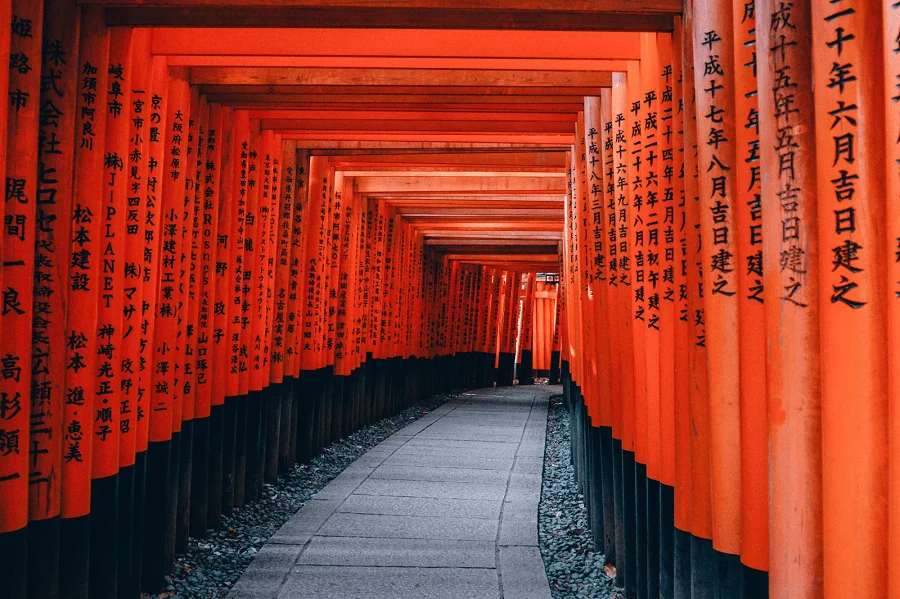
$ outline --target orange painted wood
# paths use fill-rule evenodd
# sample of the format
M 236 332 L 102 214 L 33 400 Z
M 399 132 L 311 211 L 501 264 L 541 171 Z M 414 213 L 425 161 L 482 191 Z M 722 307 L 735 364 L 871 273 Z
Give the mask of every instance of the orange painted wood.
M 247 229 L 253 233 L 254 262 L 250 268 L 249 289 L 249 299 L 252 311 L 250 333 L 251 361 L 248 365 L 250 372 L 250 390 L 259 391 L 269 384 L 270 374 L 267 352 L 268 345 L 265 334 L 266 324 L 266 299 L 269 244 L 269 228 L 272 215 L 271 172 L 272 146 L 275 135 L 270 131 L 262 131 L 256 146 L 257 155 L 255 177 L 255 207 L 251 204 L 251 212 L 254 216 L 254 224 Z
M 13 157 L 6 166 L 6 190 L 2 237 L 3 252 L 0 273 L 2 280 L 3 307 L 0 313 L 0 326 L 6 333 L 0 341 L 0 358 L 3 399 L 8 406 L 1 427 L 4 448 L 0 457 L 0 483 L 4 500 L 10 509 L 0 511 L 0 531 L 7 532 L 21 529 L 27 524 L 29 507 L 29 453 L 31 446 L 31 407 L 30 403 L 32 375 L 29 359 L 32 354 L 33 289 L 35 253 L 35 232 L 34 223 L 37 207 L 38 163 L 38 135 L 40 83 L 40 36 L 43 14 L 43 3 L 14 0 L 12 4 L 13 25 L 10 45 L 9 102 L 5 143 L 7 156 Z M 33 27 L 33 33 L 23 27 Z
M 250 118 L 250 130 L 247 157 L 246 188 L 246 213 L 244 219 L 244 234 L 241 291 L 240 356 L 238 361 L 239 391 L 240 395 L 246 395 L 251 391 L 260 391 L 261 373 L 257 368 L 261 358 L 261 342 L 257 343 L 257 336 L 262 328 L 260 308 L 261 304 L 258 294 L 258 280 L 253 277 L 259 274 L 261 254 L 261 231 L 263 227 L 263 219 L 259 212 L 262 182 L 261 167 L 261 133 L 259 122 Z
M 685 5 L 683 48 L 683 96 L 685 101 L 684 120 L 686 216 L 688 235 L 687 241 L 689 333 L 689 372 L 691 443 L 691 533 L 701 538 L 712 539 L 712 520 L 709 440 L 710 430 L 707 367 L 706 318 L 704 303 L 704 262 L 701 250 L 700 214 L 702 205 L 699 188 L 700 170 L 698 162 L 698 136 L 695 77 L 694 6 L 692 2 Z
M 660 65 L 657 33 L 641 33 L 642 53 L 639 94 L 641 105 L 640 116 L 643 138 L 640 155 L 642 159 L 640 175 L 643 180 L 643 253 L 645 280 L 643 284 L 645 307 L 645 370 L 646 382 L 647 476 L 653 480 L 660 480 L 661 445 L 660 378 L 660 305 L 662 293 L 662 282 L 661 263 L 664 259 L 664 237 L 661 233 L 664 217 L 659 169 L 662 160 L 658 84 Z M 642 266 L 638 262 L 638 273 Z
M 198 419 L 210 416 L 212 405 L 218 405 L 216 379 L 221 378 L 221 365 L 226 361 L 223 354 L 221 362 L 216 361 L 216 306 L 219 299 L 217 273 L 219 218 L 219 203 L 223 201 L 221 195 L 224 146 L 224 129 L 231 124 L 226 122 L 223 107 L 212 103 L 208 108 L 209 112 L 204 141 L 204 155 L 198 158 L 198 188 L 200 212 L 200 221 L 198 230 L 199 260 L 197 267 L 197 300 L 196 364 L 197 390 L 195 415 Z
M 158 191 L 161 195 L 160 216 L 160 231 L 159 284 L 155 306 L 154 335 L 153 385 L 154 389 L 151 405 L 150 441 L 166 441 L 174 431 L 180 431 L 181 410 L 177 385 L 177 370 L 182 357 L 178 351 L 178 318 L 180 254 L 182 250 L 182 225 L 184 205 L 184 154 L 188 131 L 190 92 L 187 82 L 170 77 L 165 106 L 165 127 L 162 131 L 165 151 L 160 162 Z
M 634 320 L 631 306 L 633 290 L 628 219 L 631 191 L 631 185 L 628 175 L 629 152 L 626 125 L 626 115 L 629 108 L 626 73 L 616 73 L 614 77 L 611 97 L 613 152 L 613 162 L 616 214 L 615 228 L 618 233 L 616 243 L 617 305 L 611 312 L 615 317 L 615 322 L 610 324 L 618 344 L 618 372 L 613 372 L 620 384 L 619 391 L 620 395 L 619 410 L 614 410 L 614 435 L 618 432 L 624 450 L 634 452 L 634 420 L 635 386 L 633 339 L 632 332 Z M 610 272 L 614 271 L 610 262 Z
M 732 554 L 741 554 L 741 478 L 739 344 L 734 332 L 738 326 L 737 244 L 735 183 L 734 56 L 732 13 L 732 4 L 697 0 L 694 27 L 694 67 L 698 136 L 698 161 L 703 270 L 706 280 L 704 301 L 706 325 L 710 427 L 710 457 L 713 504 L 713 545 L 716 550 Z
M 646 225 L 647 217 L 644 202 L 644 180 L 642 164 L 644 137 L 644 124 L 640 114 L 643 97 L 641 93 L 641 64 L 631 63 L 627 72 L 626 97 L 627 104 L 624 115 L 624 127 L 628 139 L 626 156 L 627 208 L 626 225 L 629 233 L 628 261 L 631 287 L 628 294 L 628 303 L 633 323 L 631 334 L 633 385 L 632 405 L 625 412 L 625 417 L 632 420 L 632 435 L 636 462 L 647 465 L 648 438 L 647 433 L 647 386 L 646 331 L 647 316 L 646 303 L 647 288 L 646 245 Z
M 762 179 L 762 198 L 776 198 L 783 194 L 790 202 L 763 202 L 764 284 L 769 293 L 766 309 L 767 384 L 770 494 L 769 574 L 770 590 L 788 596 L 819 598 L 823 596 L 822 527 L 821 351 L 819 318 L 817 214 L 812 60 L 810 31 L 810 3 L 796 3 L 788 14 L 782 14 L 780 5 L 770 0 L 756 1 L 758 89 L 774 91 L 758 95 L 760 118 L 761 171 L 774 175 Z M 784 98 L 791 98 L 795 110 L 785 110 Z M 789 81 L 779 76 L 787 69 Z
M 35 199 L 36 207 L 35 219 L 34 310 L 32 324 L 32 378 L 30 435 L 35 451 L 29 461 L 29 520 L 40 520 L 59 516 L 61 507 L 62 461 L 65 447 L 64 434 L 67 315 L 68 275 L 69 271 L 68 250 L 70 241 L 73 192 L 74 135 L 78 66 L 77 61 L 80 9 L 63 2 L 46 2 L 44 8 L 43 34 L 55 51 L 42 53 L 41 77 L 58 74 L 55 87 L 51 86 L 41 92 L 41 105 L 53 108 L 54 118 L 39 119 L 39 146 L 38 179 Z M 0 7 L 1 19 L 11 24 L 10 5 Z M 7 105 L 0 116 L 5 127 Z M 19 400 L 18 409 L 26 409 L 26 402 Z M 9 31 L 5 29 L 1 35 L 9 41 Z M 4 76 L 0 88 L 9 82 Z M 15 410 L 7 406 L 7 415 Z M 3 493 L 0 483 L 0 498 Z
M 889 599 L 900 598 L 900 170 L 900 147 L 897 136 L 900 131 L 900 115 L 898 111 L 896 82 L 900 80 L 900 55 L 897 44 L 897 37 L 900 33 L 900 4 L 885 5 L 883 38 L 883 46 L 885 66 L 885 142 L 887 146 L 886 159 L 886 206 L 887 242 L 886 246 L 888 321 L 889 423 L 889 445 L 888 536 L 888 579 L 887 595 Z
M 756 33 L 755 8 L 737 0 L 733 1 L 735 91 L 735 133 L 734 208 L 737 243 L 737 269 L 739 324 L 739 366 L 741 441 L 741 560 L 745 565 L 758 570 L 766 570 L 768 565 L 768 426 L 765 371 L 766 360 L 765 318 L 763 275 L 763 240 L 761 180 L 762 174 L 760 163 Z
M 131 100 L 128 112 L 130 120 L 126 166 L 127 186 L 127 205 L 124 248 L 126 288 L 123 307 L 123 354 L 130 364 L 123 370 L 123 377 L 128 369 L 129 389 L 126 396 L 130 402 L 129 427 L 133 432 L 120 438 L 120 466 L 130 466 L 137 453 L 146 451 L 148 446 L 149 424 L 150 379 L 151 365 L 146 355 L 150 350 L 142 345 L 145 334 L 145 300 L 149 293 L 150 282 L 147 278 L 145 259 L 146 230 L 151 214 L 151 207 L 148 201 L 149 156 L 152 98 L 152 57 L 149 51 L 150 33 L 145 30 L 132 32 L 132 59 L 130 80 Z
M 693 233 L 688 227 L 686 211 L 687 153 L 685 130 L 685 77 L 682 51 L 685 32 L 681 18 L 676 18 L 673 36 L 673 103 L 675 107 L 672 127 L 674 131 L 675 196 L 677 204 L 675 223 L 676 238 L 675 247 L 675 271 L 676 305 L 674 327 L 674 446 L 675 526 L 680 530 L 688 533 L 691 529 L 691 445 L 692 431 L 691 427 L 689 353 L 694 343 L 690 336 L 692 315 L 690 311 L 688 298 L 689 286 L 688 272 L 692 266 L 688 260 L 688 241 Z
M 278 207 L 279 214 L 277 246 L 275 254 L 274 307 L 272 331 L 272 350 L 270 375 L 272 383 L 282 383 L 284 375 L 293 376 L 293 354 L 290 342 L 288 329 L 294 319 L 289 319 L 288 314 L 296 315 L 296 295 L 291 299 L 291 286 L 290 273 L 291 267 L 292 229 L 294 222 L 294 210 L 298 163 L 296 143 L 288 141 L 283 143 L 281 149 L 281 176 L 280 195 Z
M 182 55 L 215 56 L 275 56 L 364 57 L 481 58 L 529 59 L 550 58 L 563 60 L 604 58 L 622 60 L 637 59 L 639 50 L 637 34 L 610 32 L 493 31 L 490 36 L 476 31 L 423 29 L 392 30 L 360 29 L 350 35 L 345 31 L 323 28 L 272 28 L 263 36 L 256 36 L 257 30 L 250 28 L 157 28 L 153 29 L 153 52 L 174 57 Z M 297 37 L 302 36 L 304 43 L 298 48 Z
M 168 440 L 171 433 L 171 420 L 167 411 L 158 409 L 156 390 L 156 365 L 155 324 L 162 258 L 163 189 L 165 178 L 165 166 L 167 153 L 166 138 L 168 111 L 168 97 L 169 77 L 164 57 L 152 58 L 151 64 L 146 143 L 147 149 L 146 219 L 144 225 L 144 244 L 142 255 L 144 294 L 142 300 L 141 339 L 141 357 L 145 366 L 140 375 L 140 383 L 146 394 L 147 442 Z
M 305 304 L 305 282 L 301 277 L 301 273 L 305 272 L 304 256 L 305 244 L 308 233 L 308 203 L 310 199 L 309 190 L 309 174 L 310 164 L 308 152 L 298 149 L 296 161 L 293 217 L 291 233 L 290 267 L 289 276 L 290 280 L 289 307 L 287 318 L 287 334 L 288 350 L 293 356 L 293 365 L 290 370 L 296 378 L 302 369 L 301 358 L 301 350 L 303 338 L 303 312 Z M 290 362 L 286 362 L 286 371 Z
M 622 424 L 623 376 L 621 372 L 621 356 L 620 315 L 623 302 L 620 284 L 622 273 L 619 268 L 619 212 L 624 208 L 619 205 L 619 194 L 621 189 L 617 183 L 616 152 L 617 138 L 613 115 L 613 92 L 603 90 L 600 97 L 599 116 L 601 121 L 602 157 L 603 200 L 605 261 L 607 274 L 607 308 L 601 312 L 605 318 L 608 335 L 609 382 L 610 402 L 610 424 L 614 439 L 622 439 Z
M 884 85 L 884 70 L 874 58 L 881 53 L 881 9 L 878 4 L 848 0 L 832 5 L 811 4 L 818 207 L 820 332 L 822 344 L 822 418 L 824 581 L 824 597 L 841 597 L 853 592 L 868 596 L 885 596 L 887 588 L 887 494 L 888 490 L 887 411 L 886 263 L 884 259 L 885 187 L 883 174 L 885 148 L 884 103 L 877 91 Z M 850 567 L 859 575 L 859 585 L 851 585 L 838 569 Z
M 182 422 L 195 419 L 199 390 L 197 364 L 197 346 L 199 326 L 199 306 L 201 279 L 200 241 L 202 222 L 202 198 L 200 192 L 203 158 L 205 154 L 205 139 L 209 117 L 209 107 L 197 88 L 192 87 L 188 138 L 185 147 L 185 175 L 182 267 L 181 338 L 182 365 L 179 380 L 179 387 L 182 398 Z
M 659 146 L 656 176 L 659 183 L 658 199 L 660 206 L 658 213 L 659 225 L 658 239 L 659 247 L 658 289 L 659 315 L 659 409 L 660 482 L 671 487 L 675 486 L 675 464 L 677 457 L 675 442 L 675 392 L 676 328 L 678 292 L 676 281 L 676 270 L 682 266 L 676 258 L 676 240 L 678 229 L 684 223 L 678 212 L 683 201 L 677 187 L 680 172 L 675 155 L 680 148 L 677 132 L 681 130 L 678 117 L 680 95 L 675 92 L 677 75 L 673 63 L 673 40 L 670 34 L 657 34 L 658 62 L 656 77 L 657 111 L 657 138 Z
M 241 364 L 246 365 L 241 355 L 242 349 L 241 335 L 243 312 L 243 292 L 244 248 L 246 236 L 245 218 L 247 213 L 249 167 L 250 153 L 250 119 L 245 111 L 237 111 L 233 113 L 234 131 L 232 141 L 232 207 L 231 230 L 228 241 L 231 245 L 227 267 L 230 272 L 230 304 L 228 308 L 228 329 L 227 333 L 230 353 L 228 377 L 225 391 L 227 397 L 241 396 L 240 379 Z
M 105 90 L 109 37 L 99 11 L 83 8 L 81 17 L 78 58 L 79 69 L 78 86 L 97 89 L 92 99 L 89 94 L 79 94 L 76 112 L 74 174 L 71 242 L 68 257 L 70 267 L 68 285 L 67 312 L 65 431 L 63 460 L 61 517 L 68 518 L 84 516 L 90 512 L 90 481 L 93 468 L 92 454 L 95 399 L 95 381 L 98 341 L 96 334 L 100 287 L 102 196 L 94 191 L 104 186 L 103 153 L 105 142 L 106 119 L 94 112 L 87 113 L 81 109 L 89 106 L 88 101 L 99 101 L 99 90 Z
M 108 72 L 107 87 L 98 87 L 98 101 L 102 99 L 105 110 L 99 111 L 98 118 L 106 118 L 106 128 L 103 165 L 104 172 L 100 220 L 100 272 L 98 280 L 99 296 L 96 334 L 98 338 L 97 360 L 94 383 L 96 391 L 94 410 L 93 478 L 103 478 L 118 474 L 121 437 L 127 437 L 129 446 L 133 441 L 130 421 L 123 425 L 123 421 L 128 419 L 131 403 L 124 393 L 123 382 L 130 369 L 123 370 L 125 357 L 122 346 L 125 325 L 123 316 L 125 276 L 125 233 L 128 186 L 126 170 L 130 129 L 132 29 L 121 28 L 110 31 L 108 62 L 97 67 Z M 126 455 L 127 462 L 134 459 Z
M 310 175 L 308 191 L 308 202 L 305 215 L 305 222 L 309 224 L 309 229 L 304 228 L 304 238 L 305 246 L 302 284 L 305 291 L 306 307 L 303 311 L 300 354 L 302 370 L 314 370 L 318 368 L 317 359 L 320 343 L 318 339 L 321 304 L 324 299 L 317 279 L 321 280 L 324 269 L 322 265 L 324 258 L 324 237 L 327 225 L 327 211 L 330 179 L 327 159 L 313 156 L 310 160 Z M 309 304 L 314 306 L 311 310 Z
M 230 322 L 234 313 L 232 288 L 233 284 L 232 275 L 233 263 L 230 259 L 235 248 L 235 238 L 232 233 L 232 220 L 236 219 L 235 166 L 239 161 L 236 146 L 236 124 L 233 111 L 223 105 L 220 119 L 223 125 L 218 138 L 221 155 L 217 178 L 219 185 L 214 274 L 215 286 L 211 336 L 213 345 L 211 362 L 220 369 L 217 376 L 213 376 L 212 405 L 223 405 L 228 391 L 227 381 L 231 380 L 231 340 L 229 332 Z

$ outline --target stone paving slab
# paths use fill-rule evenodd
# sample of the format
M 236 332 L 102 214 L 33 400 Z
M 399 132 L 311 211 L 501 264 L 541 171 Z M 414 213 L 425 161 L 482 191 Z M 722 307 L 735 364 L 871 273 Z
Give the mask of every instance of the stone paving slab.
M 263 548 L 228 597 L 238 599 L 345 598 L 370 599 L 549 599 L 550 592 L 538 546 L 537 517 L 550 390 L 542 386 L 478 390 L 461 395 L 381 442 L 328 484 L 280 529 Z
M 442 498 L 420 497 L 385 497 L 369 495 L 350 495 L 337 511 L 349 513 L 412 516 L 419 515 L 423 516 L 455 518 L 485 518 L 496 520 L 500 515 L 502 504 L 500 500 L 453 499 Z
M 393 455 L 382 463 L 393 465 L 409 465 L 466 468 L 509 471 L 512 467 L 514 460 L 510 458 L 487 458 L 478 456 L 458 455 Z
M 350 567 L 342 566 L 300 566 L 294 568 L 276 596 L 281 599 L 496 599 L 499 595 L 497 569 L 447 568 Z
M 298 561 L 298 565 L 316 565 L 430 567 L 465 568 L 483 568 L 492 569 L 496 567 L 496 547 L 493 541 L 481 542 L 471 541 L 421 539 L 348 538 L 331 537 L 316 537 L 309 544 Z
M 461 482 L 480 483 L 505 483 L 509 477 L 507 471 L 461 468 L 448 468 L 402 465 L 383 464 L 372 472 L 370 479 L 410 480 L 419 481 Z M 514 468 L 519 466 L 517 462 Z

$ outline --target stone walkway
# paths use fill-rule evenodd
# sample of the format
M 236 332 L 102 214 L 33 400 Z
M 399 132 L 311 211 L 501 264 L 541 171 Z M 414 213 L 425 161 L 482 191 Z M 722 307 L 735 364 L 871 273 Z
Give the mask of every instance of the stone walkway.
M 365 454 L 325 487 L 268 541 L 228 597 L 236 599 L 350 598 L 359 599 L 549 599 L 550 593 L 538 544 L 537 518 L 550 388 L 538 386 L 478 390 L 464 394 L 404 428 Z

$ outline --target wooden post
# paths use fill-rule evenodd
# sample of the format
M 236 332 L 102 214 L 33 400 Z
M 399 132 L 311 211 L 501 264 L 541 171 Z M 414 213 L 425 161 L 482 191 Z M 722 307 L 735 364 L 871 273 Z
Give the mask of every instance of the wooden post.
M 887 589 L 887 484 L 887 407 L 886 266 L 884 258 L 885 189 L 883 176 L 885 141 L 883 100 L 875 91 L 884 85 L 884 71 L 875 57 L 880 56 L 882 19 L 880 4 L 845 0 L 825 5 L 811 3 L 812 55 L 817 169 L 820 305 L 822 353 L 822 419 L 824 578 L 824 597 L 840 597 L 852 593 L 885 597 Z M 855 588 L 839 571 L 849 566 L 856 574 Z M 852 519 L 845 518 L 849 509 L 857 515 Z
M 765 363 L 766 357 L 763 270 L 763 238 L 758 96 L 755 4 L 734 0 L 733 7 L 735 88 L 734 92 L 735 143 L 734 196 L 735 232 L 737 240 L 738 309 L 741 429 L 741 561 L 749 570 L 744 570 L 744 590 L 750 595 L 761 593 L 768 586 L 763 573 L 768 566 L 768 453 Z
M 43 32 L 47 48 L 42 52 L 41 77 L 55 77 L 55 85 L 41 91 L 41 111 L 39 117 L 39 156 L 36 194 L 34 284 L 30 409 L 28 569 L 28 591 L 32 596 L 59 597 L 60 553 L 59 545 L 65 400 L 66 344 L 66 302 L 69 267 L 68 256 L 73 198 L 74 134 L 78 63 L 78 45 L 80 10 L 69 2 L 45 2 Z M 5 415 L 26 407 L 21 399 L 16 405 L 5 405 Z M 9 3 L 0 10 L 4 22 L 10 22 Z M 4 105 L 0 117 L 5 127 L 8 105 Z M 9 31 L 1 33 L 8 44 Z M 9 82 L 4 75 L 0 87 Z M 4 494 L 0 482 L 0 498 Z
M 897 37 L 900 32 L 900 3 L 885 4 L 883 43 L 885 66 L 885 141 L 887 145 L 886 160 L 887 175 L 886 182 L 886 217 L 887 229 L 886 258 L 888 266 L 887 278 L 888 326 L 889 418 L 889 499 L 888 512 L 889 530 L 887 596 L 891 599 L 900 598 L 900 169 L 900 145 L 896 136 L 900 130 L 900 115 L 897 104 L 900 90 L 896 86 L 900 79 L 900 52 L 898 52 Z

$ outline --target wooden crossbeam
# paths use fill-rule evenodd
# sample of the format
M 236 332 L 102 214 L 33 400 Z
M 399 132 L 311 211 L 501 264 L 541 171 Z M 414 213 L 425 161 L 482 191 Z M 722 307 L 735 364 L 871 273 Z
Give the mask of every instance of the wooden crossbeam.
M 199 85 L 213 85 L 314 86 L 328 85 L 442 87 L 453 87 L 476 86 L 533 88 L 576 87 L 592 89 L 596 95 L 602 87 L 611 87 L 612 77 L 610 72 L 514 70 L 414 69 L 323 68 L 223 67 L 191 67 L 190 72 L 191 83 Z
M 152 32 L 151 50 L 154 54 L 172 57 L 259 56 L 281 57 L 356 58 L 374 57 L 383 58 L 468 59 L 513 59 L 574 61 L 579 60 L 638 60 L 640 56 L 639 34 L 626 32 L 554 31 L 495 31 L 486 36 L 482 31 L 419 29 L 395 30 L 366 28 L 356 29 L 290 28 L 284 27 L 270 28 L 261 36 L 256 28 L 215 28 L 207 26 L 200 28 L 155 28 Z
M 593 11 L 560 10 L 558 6 L 544 6 L 541 10 L 501 9 L 487 9 L 483 7 L 451 8 L 394 5 L 388 6 L 374 6 L 363 1 L 353 6 L 304 6 L 295 1 L 292 5 L 270 2 L 224 2 L 215 6 L 204 0 L 173 0 L 146 5 L 127 0 L 80 0 L 84 3 L 107 5 L 106 20 L 109 26 L 216 27 L 306 27 L 329 28 L 518 30 L 582 31 L 673 31 L 674 25 L 673 16 L 682 10 L 678 0 L 648 0 L 642 3 L 631 0 L 609 0 L 600 5 L 592 5 Z

